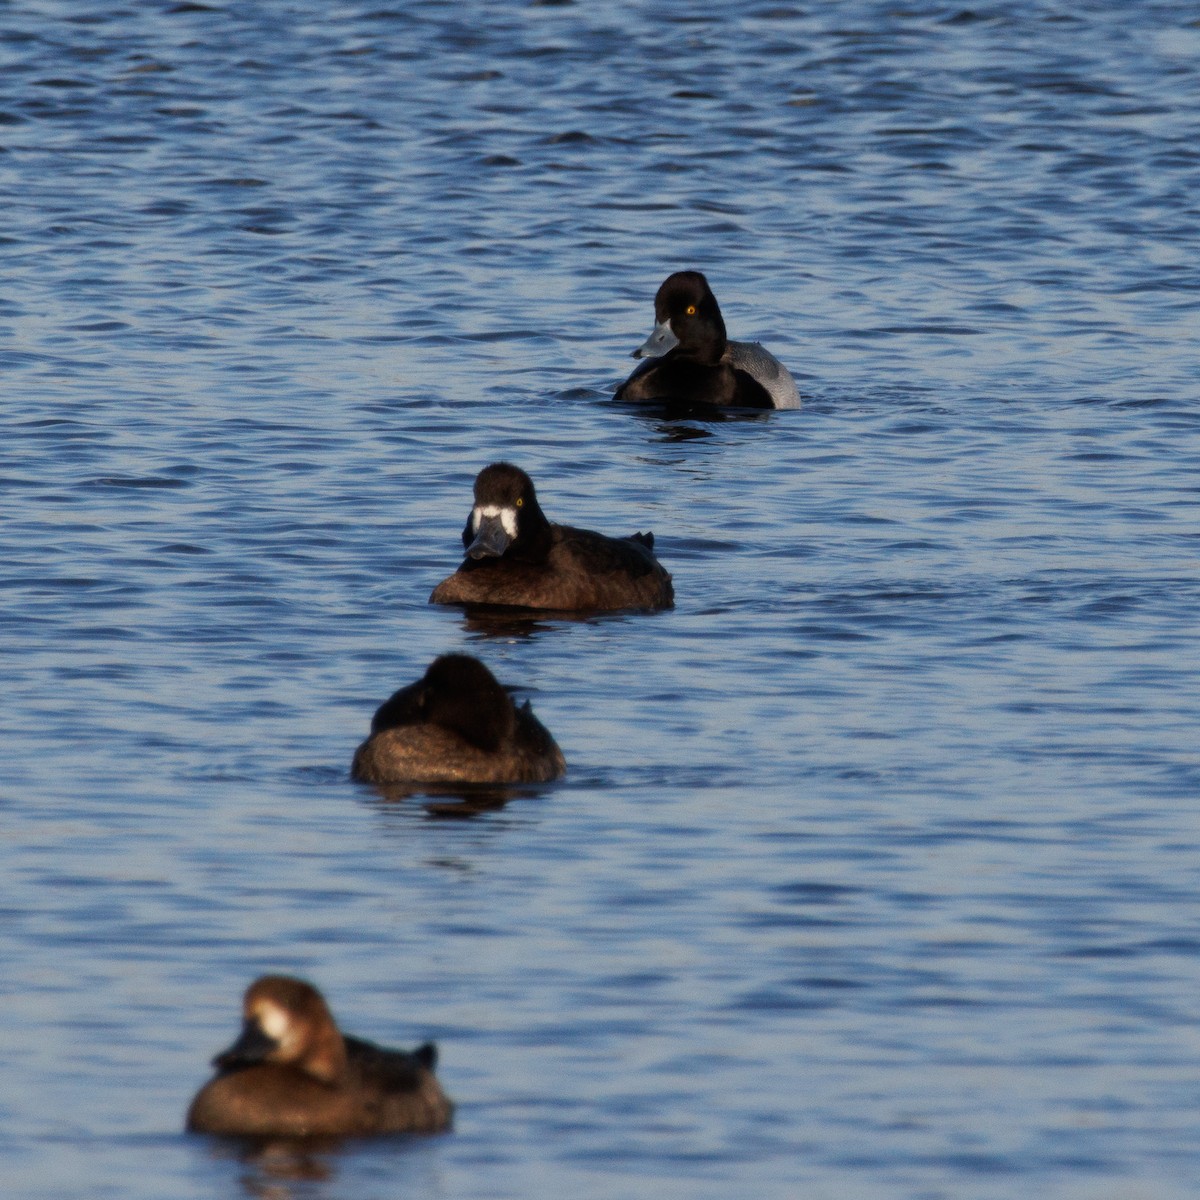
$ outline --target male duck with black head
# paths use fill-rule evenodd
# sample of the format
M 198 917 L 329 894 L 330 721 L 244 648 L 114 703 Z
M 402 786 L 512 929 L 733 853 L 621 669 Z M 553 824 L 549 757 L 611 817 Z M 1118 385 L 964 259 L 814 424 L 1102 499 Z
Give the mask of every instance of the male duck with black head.
M 309 983 L 286 976 L 263 976 L 244 993 L 244 1027 L 236 1043 L 213 1060 L 218 1072 L 194 1097 L 185 1120 L 188 1131 L 254 1138 L 352 1137 L 382 1134 L 438 1132 L 449 1127 L 454 1108 L 434 1076 L 437 1055 L 435 1045 L 427 1043 L 410 1053 L 381 1047 L 340 1032 L 321 994 Z
M 798 409 L 802 404 L 794 380 L 783 364 L 758 343 L 728 341 L 720 308 L 704 274 L 694 271 L 681 271 L 668 276 L 655 295 L 655 329 L 633 356 L 646 359 L 615 393 L 614 400 L 632 403 L 678 403 L 720 407 L 739 407 L 763 409 Z
M 648 533 L 619 538 L 549 522 L 541 509 L 530 477 L 516 466 L 501 462 L 484 467 L 474 482 L 474 503 L 462 536 L 468 554 L 459 569 L 435 588 L 429 600 L 433 603 L 489 606 L 552 611 L 606 611 L 628 609 L 656 610 L 673 607 L 674 597 L 671 577 L 653 555 L 653 535 Z
M 357 748 L 351 768 L 353 778 L 379 784 L 490 785 L 549 781 L 560 777 L 567 767 L 561 751 L 545 727 L 536 719 L 528 702 L 518 708 L 507 691 L 482 662 L 468 655 L 453 654 L 437 657 L 420 680 L 394 693 L 374 714 L 370 737 Z

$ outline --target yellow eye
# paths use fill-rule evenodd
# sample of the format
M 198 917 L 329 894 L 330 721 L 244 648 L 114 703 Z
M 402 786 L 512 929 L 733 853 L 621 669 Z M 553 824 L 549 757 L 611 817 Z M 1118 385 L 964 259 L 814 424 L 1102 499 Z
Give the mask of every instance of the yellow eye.
M 518 509 L 523 506 L 523 498 L 519 497 L 516 500 L 515 505 Z
M 697 310 L 695 305 L 689 305 L 686 309 L 686 315 L 695 315 Z

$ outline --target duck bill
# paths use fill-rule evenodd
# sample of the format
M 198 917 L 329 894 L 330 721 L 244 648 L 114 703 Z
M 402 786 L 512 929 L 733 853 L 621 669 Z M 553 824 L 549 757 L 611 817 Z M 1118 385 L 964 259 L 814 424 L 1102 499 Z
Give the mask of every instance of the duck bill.
M 513 540 L 505 528 L 499 515 L 493 516 L 486 515 L 481 517 L 474 539 L 467 548 L 468 557 L 476 560 L 485 558 L 502 556 Z
M 669 321 L 665 321 L 656 324 L 650 335 L 642 345 L 630 355 L 639 358 L 661 357 L 679 344 L 678 339 L 671 328 Z
M 279 1049 L 279 1043 L 267 1035 L 256 1022 L 246 1021 L 239 1037 L 233 1044 L 214 1058 L 213 1065 L 220 1067 L 231 1067 L 255 1064 L 263 1061 L 273 1052 Z

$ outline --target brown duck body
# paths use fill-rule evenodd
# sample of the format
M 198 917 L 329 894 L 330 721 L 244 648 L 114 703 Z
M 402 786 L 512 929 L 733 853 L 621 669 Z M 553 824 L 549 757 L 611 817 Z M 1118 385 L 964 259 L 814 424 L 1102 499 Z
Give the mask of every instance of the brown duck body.
M 545 727 L 536 719 L 528 702 L 520 708 L 483 663 L 470 655 L 452 654 L 437 657 L 421 679 L 395 692 L 373 715 L 370 736 L 356 751 L 351 768 L 353 778 L 380 784 L 501 784 L 549 781 L 563 775 L 566 765 L 561 751 Z
M 436 604 L 488 605 L 559 611 L 640 609 L 651 610 L 670 608 L 675 603 L 671 577 L 656 559 L 647 541 L 639 537 L 613 538 L 586 530 L 551 523 L 548 549 L 543 559 L 533 560 L 507 556 L 479 559 L 467 558 L 456 572 L 434 588 L 429 601 Z
M 436 1048 L 428 1043 L 411 1052 L 385 1049 L 366 1041 L 341 1034 L 320 992 L 305 981 L 285 976 L 263 976 L 249 986 L 243 1000 L 243 1029 L 235 1043 L 213 1060 L 218 1074 L 195 1095 L 185 1119 L 188 1131 L 244 1137 L 334 1137 L 397 1133 L 428 1133 L 448 1128 L 454 1108 L 435 1078 Z
M 526 706 L 516 711 L 516 727 L 511 737 L 493 751 L 474 745 L 455 731 L 431 724 L 411 725 L 387 729 L 372 735 L 357 748 L 350 772 L 355 779 L 373 783 L 488 784 L 543 782 L 559 778 L 566 770 L 565 757 L 547 730 Z
M 247 1137 L 348 1137 L 395 1133 L 433 1133 L 449 1128 L 454 1108 L 430 1069 L 414 1054 L 388 1050 L 346 1036 L 347 1066 L 343 1076 L 328 1083 L 293 1065 L 265 1063 L 224 1070 L 198 1092 L 187 1113 L 187 1128 L 194 1132 Z

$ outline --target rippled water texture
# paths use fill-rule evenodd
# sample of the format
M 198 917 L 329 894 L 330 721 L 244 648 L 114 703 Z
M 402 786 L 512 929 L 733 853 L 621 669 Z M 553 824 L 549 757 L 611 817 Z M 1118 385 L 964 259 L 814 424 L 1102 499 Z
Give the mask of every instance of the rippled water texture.
M 1186 3 L 786 4 L 495 4 L 143 3 L 103 7 L 21 1 L 0 8 L 0 586 L 3 699 L 0 1171 L 19 1197 L 696 1198 L 1172 1198 L 1200 1191 L 1200 918 L 1198 253 L 1200 22 Z M 311 977 L 349 1031 L 397 1045 L 436 1037 L 459 1118 L 451 1136 L 254 1159 L 180 1132 L 185 1104 L 237 1027 L 242 987 L 268 969 Z M 679 597 L 675 612 L 516 627 L 479 624 L 424 600 L 456 562 L 474 473 L 499 456 L 528 469 L 550 517 L 619 534 L 652 527 Z M 444 820 L 426 797 L 390 802 L 346 775 L 376 703 L 446 650 L 469 649 L 528 696 L 567 754 L 568 778 L 466 819 Z M 705 269 L 735 337 L 761 340 L 797 374 L 805 408 L 738 421 L 676 421 L 611 405 L 668 271 Z

